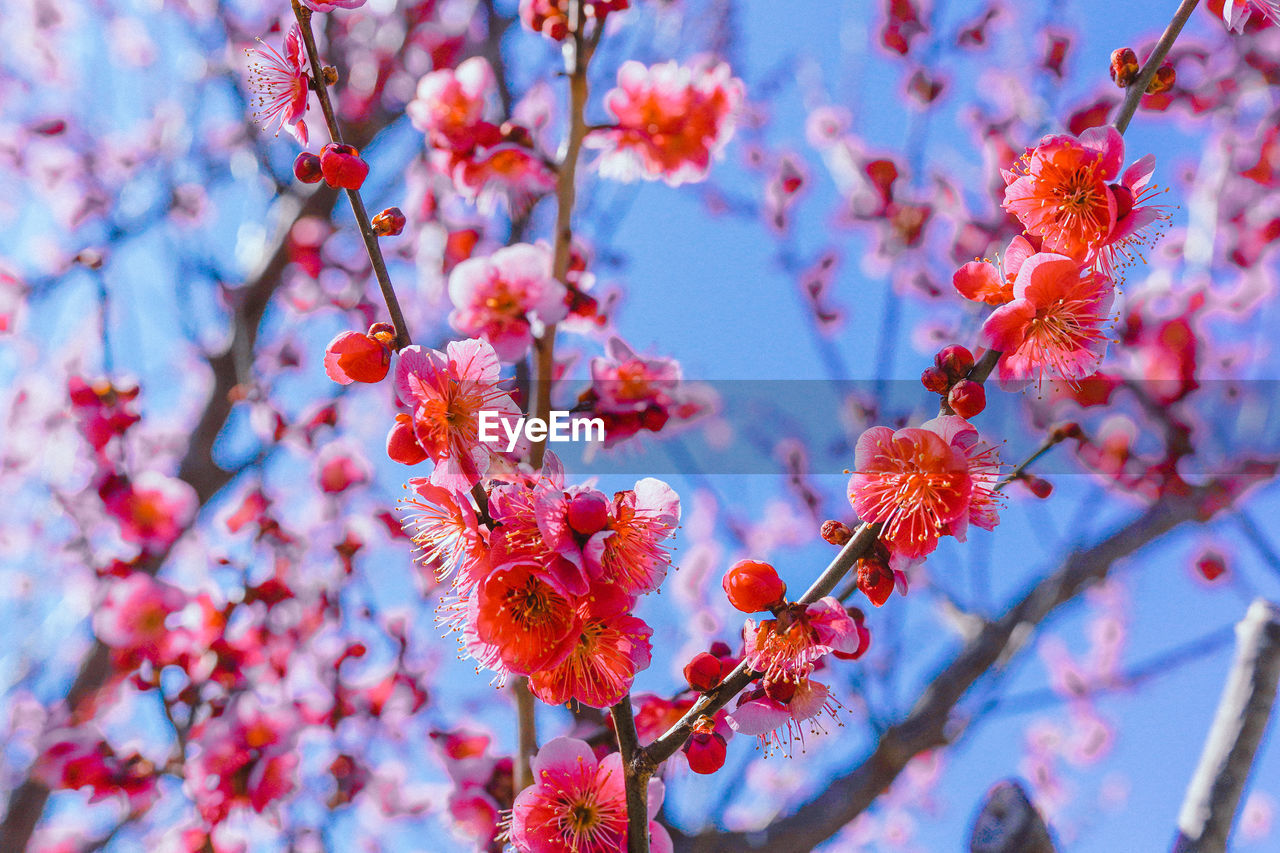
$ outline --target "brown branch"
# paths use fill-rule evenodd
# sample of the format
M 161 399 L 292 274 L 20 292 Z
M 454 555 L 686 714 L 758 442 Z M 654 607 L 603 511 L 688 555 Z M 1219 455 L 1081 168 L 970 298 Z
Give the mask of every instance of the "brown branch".
M 1149 84 L 1189 18 L 1198 4 L 1199 0 L 1182 0 L 1173 17 L 1140 71 L 1135 81 L 1127 88 L 1125 98 L 1113 124 L 1121 134 L 1125 132 Z
M 619 703 L 611 707 L 611 712 L 620 753 L 624 769 L 628 820 L 627 853 L 649 853 L 650 848 L 649 839 L 647 793 L 651 773 L 636 764 L 634 760 L 639 744 L 631 703 L 631 697 L 628 693 Z
M 565 46 L 566 73 L 569 81 L 569 127 L 563 155 L 558 166 L 556 195 L 557 212 L 554 236 L 553 276 L 566 285 L 571 255 L 573 209 L 576 198 L 576 172 L 582 146 L 586 133 L 585 109 L 588 96 L 587 67 L 603 29 L 598 24 L 589 38 L 584 31 L 583 0 L 570 0 L 568 12 L 570 33 Z M 533 416 L 544 419 L 549 418 L 556 332 L 556 324 L 550 324 L 535 342 L 536 374 Z M 535 470 L 541 466 L 546 447 L 546 437 L 533 443 L 530 460 Z
M 404 317 L 389 276 L 379 243 L 361 196 L 358 190 L 347 189 L 347 195 L 383 297 L 396 332 L 396 350 L 410 345 L 412 341 Z M 311 23 L 312 12 L 300 4 L 299 0 L 291 0 L 294 14 L 301 31 L 309 62 L 312 87 L 316 93 L 332 140 L 336 143 L 343 144 L 343 136 L 331 102 Z
M 1258 598 L 1250 606 L 1245 617 L 1236 627 L 1237 645 L 1236 655 L 1196 770 L 1188 789 L 1178 819 L 1178 833 L 1173 849 L 1177 853 L 1221 853 L 1225 850 L 1239 802 L 1250 773 L 1256 753 L 1267 727 L 1280 679 L 1280 607 Z
M 1239 478 L 1223 478 L 1164 499 L 1094 546 L 1072 553 L 1056 571 L 1039 581 L 998 620 L 990 623 L 927 686 L 906 718 L 885 730 L 867 758 L 855 769 L 831 783 L 825 791 L 792 814 L 757 832 L 710 833 L 689 837 L 673 831 L 676 849 L 682 853 L 725 853 L 758 848 L 783 853 L 807 851 L 829 838 L 864 811 L 891 785 L 911 759 L 926 751 L 948 745 L 963 731 L 964 723 L 951 716 L 971 686 L 1018 651 L 1033 632 L 1055 610 L 1107 576 L 1115 564 L 1187 521 L 1204 521 L 1240 496 Z M 1277 463 L 1248 463 L 1242 470 L 1256 482 L 1276 476 Z
M 532 784 L 533 780 L 530 763 L 538 748 L 536 720 L 535 712 L 536 708 L 535 698 L 530 691 L 527 676 L 517 676 L 511 684 L 517 707 L 518 727 L 518 746 L 516 766 L 516 793 Z

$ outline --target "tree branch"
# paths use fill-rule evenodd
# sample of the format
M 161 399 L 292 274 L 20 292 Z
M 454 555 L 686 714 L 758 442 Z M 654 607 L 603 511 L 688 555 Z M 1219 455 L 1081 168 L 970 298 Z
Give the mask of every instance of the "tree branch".
M 1018 651 L 1037 627 L 1056 609 L 1108 575 L 1115 563 L 1186 522 L 1204 521 L 1233 502 L 1244 491 L 1240 477 L 1226 477 L 1169 497 L 1153 505 L 1132 521 L 1089 548 L 1073 552 L 1056 571 L 1039 581 L 998 620 L 987 625 L 925 689 L 906 718 L 887 729 L 863 762 L 793 814 L 757 832 L 709 833 L 691 837 L 672 832 L 676 849 L 682 853 L 732 853 L 746 849 L 764 848 L 776 853 L 801 853 L 825 841 L 863 812 L 889 787 L 914 756 L 953 742 L 965 725 L 950 716 L 971 686 Z M 1243 469 L 1252 484 L 1275 477 L 1278 463 L 1250 462 Z
M 1225 850 L 1239 802 L 1250 773 L 1258 747 L 1266 730 L 1280 678 L 1280 606 L 1257 598 L 1236 628 L 1237 646 L 1236 655 L 1196 770 L 1186 794 L 1178 819 L 1178 834 L 1173 847 L 1174 853 L 1220 853 Z

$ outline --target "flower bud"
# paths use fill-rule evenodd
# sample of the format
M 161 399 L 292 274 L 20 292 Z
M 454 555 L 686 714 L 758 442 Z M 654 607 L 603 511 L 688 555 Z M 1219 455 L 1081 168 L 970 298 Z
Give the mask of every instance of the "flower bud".
M 711 691 L 720 684 L 722 666 L 718 657 L 706 652 L 702 652 L 695 656 L 684 668 L 683 673 L 690 687 L 699 692 L 704 693 Z
M 1172 89 L 1176 81 L 1176 71 L 1171 64 L 1165 63 L 1158 69 L 1146 88 L 1145 94 L 1150 95 L 1164 94 Z
M 743 560 L 733 565 L 725 574 L 722 585 L 731 605 L 745 613 L 754 613 L 764 611 L 782 603 L 786 592 L 786 586 L 772 566 L 766 563 L 748 560 Z
M 720 659 L 728 658 L 732 657 L 732 649 L 725 643 L 721 641 L 716 641 L 711 644 L 709 651 L 710 654 Z
M 1198 557 L 1196 564 L 1196 570 L 1206 580 L 1212 582 L 1227 572 L 1226 559 L 1219 553 L 1212 550 L 1207 550 Z
M 406 465 L 414 465 L 426 460 L 429 457 L 416 438 L 410 416 L 400 412 L 396 417 L 396 422 L 388 434 L 387 443 L 387 454 L 392 460 Z
M 949 380 L 953 382 L 963 379 L 974 365 L 974 359 L 972 353 L 965 347 L 958 345 L 949 345 L 938 352 L 935 358 L 935 364 L 937 368 L 944 372 Z
M 661 430 L 665 425 L 669 418 L 669 413 L 665 407 L 657 404 L 651 404 L 644 411 L 641 417 L 641 422 L 644 429 L 654 432 Z
M 980 413 L 985 409 L 986 401 L 985 391 L 982 384 L 968 379 L 962 379 L 953 386 L 948 395 L 948 403 L 954 412 L 962 418 L 969 419 Z
M 567 514 L 568 523 L 573 530 L 582 535 L 589 536 L 603 529 L 608 521 L 608 505 L 606 499 L 598 494 L 582 493 L 574 496 L 569 502 Z
M 950 384 L 950 381 L 946 373 L 938 367 L 932 366 L 925 369 L 921 375 L 921 381 L 925 388 L 932 392 L 940 394 L 946 394 Z
M 1126 88 L 1134 82 L 1139 74 L 1140 68 L 1136 55 L 1131 48 L 1126 47 L 1117 49 L 1111 53 L 1110 68 L 1110 76 L 1119 88 Z
M 718 733 L 695 732 L 684 745 L 683 750 L 690 766 L 695 773 L 706 775 L 714 773 L 723 767 L 727 752 L 727 746 L 724 738 Z
M 402 211 L 397 207 L 391 207 L 383 210 L 372 219 L 372 227 L 375 234 L 386 237 L 397 236 L 402 233 L 407 221 Z
M 362 186 L 369 170 L 368 164 L 359 157 L 357 149 L 349 145 L 329 142 L 322 150 L 320 157 L 323 178 L 329 186 L 342 189 L 357 190 Z
M 824 540 L 832 545 L 843 546 L 852 538 L 853 532 L 848 526 L 836 520 L 826 520 L 821 527 L 821 535 Z
M 895 584 L 893 572 L 889 568 L 882 560 L 875 556 L 869 556 L 858 560 L 856 567 L 856 583 L 859 590 L 864 593 L 874 606 L 881 607 L 893 592 Z
M 317 155 L 304 151 L 298 155 L 293 164 L 293 172 L 296 178 L 305 183 L 311 184 L 319 182 L 323 177 L 321 161 Z
M 1037 476 L 1030 474 L 1024 472 L 1019 478 L 1031 493 L 1036 497 L 1041 499 L 1045 499 L 1049 497 L 1053 491 L 1053 487 L 1052 483 Z
M 391 351 L 383 342 L 361 333 L 349 331 L 338 335 L 327 344 L 324 360 L 326 374 L 337 383 L 347 385 L 353 382 L 376 383 L 385 378 L 390 365 Z

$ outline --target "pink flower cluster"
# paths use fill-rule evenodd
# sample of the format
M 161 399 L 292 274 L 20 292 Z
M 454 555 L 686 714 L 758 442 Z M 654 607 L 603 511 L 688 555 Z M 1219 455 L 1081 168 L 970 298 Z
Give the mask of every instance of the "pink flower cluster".
M 569 0 L 521 0 L 519 10 L 522 23 L 531 30 L 554 40 L 562 40 L 569 34 Z M 627 9 L 630 5 L 629 0 L 582 0 L 582 13 L 587 18 L 596 20 L 599 26 L 603 26 L 604 20 L 609 13 Z
M 470 200 L 489 203 L 490 197 L 505 196 L 514 210 L 525 210 L 529 203 L 555 186 L 555 175 L 546 158 L 536 149 L 530 129 L 513 121 L 499 126 L 485 119 L 488 98 L 495 90 L 493 70 L 483 57 L 471 57 L 454 68 L 445 68 L 428 73 L 419 80 L 415 98 L 406 108 L 414 127 L 424 133 L 433 153 L 433 163 L 440 172 L 450 177 L 459 193 Z
M 684 67 L 673 61 L 649 67 L 635 61 L 624 62 L 617 73 L 617 87 L 606 94 L 605 105 L 615 120 L 614 125 L 589 134 L 586 145 L 604 150 L 599 161 L 600 174 L 625 181 L 660 179 L 673 186 L 705 179 L 713 156 L 722 150 L 733 134 L 735 119 L 744 99 L 743 85 L 724 63 L 704 58 Z
M 535 330 L 563 320 L 568 314 L 567 289 L 552 276 L 552 259 L 549 251 L 542 245 L 516 244 L 498 250 L 486 257 L 473 257 L 459 263 L 450 274 L 448 289 L 454 308 L 449 320 L 455 329 L 469 336 L 480 337 L 491 343 L 501 361 L 514 362 L 523 357 L 533 341 Z
M 405 525 L 420 550 L 421 561 L 444 578 L 451 575 L 454 597 L 443 606 L 441 619 L 458 631 L 466 652 L 504 679 L 509 673 L 529 676 L 533 694 L 551 705 L 574 700 L 600 709 L 616 703 L 627 693 L 637 672 L 649 666 L 651 627 L 631 614 L 639 595 L 658 589 L 670 565 L 665 543 L 679 521 L 679 500 L 668 486 L 650 478 L 610 497 L 582 485 L 566 488 L 553 456 L 540 475 L 514 472 L 496 480 L 488 493 L 487 518 L 482 525 L 466 496 L 421 479 L 409 481 L 415 495 L 403 502 L 411 513 Z
M 256 706 L 246 699 L 237 702 L 233 709 L 195 727 L 192 732 L 192 742 L 199 750 L 188 762 L 186 775 L 188 791 L 207 824 L 216 824 L 225 820 L 233 806 L 248 806 L 260 813 L 271 803 L 290 792 L 294 786 L 298 757 L 293 748 L 293 734 L 299 723 L 292 708 L 270 709 Z

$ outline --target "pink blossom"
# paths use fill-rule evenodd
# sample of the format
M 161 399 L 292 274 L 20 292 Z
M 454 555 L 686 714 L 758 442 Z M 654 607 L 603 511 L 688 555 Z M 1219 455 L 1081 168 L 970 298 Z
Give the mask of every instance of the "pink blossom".
M 498 139 L 498 128 L 484 120 L 486 98 L 494 86 L 494 76 L 489 63 L 482 57 L 471 57 L 454 68 L 446 68 L 428 73 L 419 80 L 415 99 L 407 105 L 406 110 L 414 127 L 427 134 L 431 146 L 466 155 L 483 141 L 490 145 Z
M 949 525 L 967 513 L 973 485 L 966 456 L 930 429 L 906 428 L 896 431 L 878 426 L 866 430 L 857 443 L 855 455 L 856 470 L 848 484 L 848 496 L 851 504 L 862 520 L 883 525 L 881 539 L 895 554 L 908 559 L 923 557 L 935 550 L 938 538 L 946 532 Z
M 551 254 L 544 246 L 518 244 L 500 249 L 486 258 L 471 258 L 458 264 L 450 274 L 448 290 L 455 309 L 450 316 L 450 323 L 462 333 L 485 338 L 502 361 L 515 362 L 525 354 L 533 340 L 533 324 L 554 324 L 567 315 L 566 288 L 551 276 Z
M 555 188 L 556 184 L 555 174 L 544 160 L 528 148 L 512 143 L 506 143 L 485 149 L 483 153 L 464 158 L 457 158 L 451 170 L 452 181 L 462 197 L 475 203 L 482 212 L 491 213 L 497 208 L 497 199 L 505 199 L 509 210 L 518 215 L 526 211 L 536 199 Z
M 270 804 L 290 792 L 294 786 L 298 757 L 293 750 L 293 735 L 298 725 L 297 715 L 291 708 L 273 709 L 260 708 L 244 698 L 232 710 L 198 725 L 192 732 L 192 740 L 200 749 L 189 761 L 186 775 L 188 790 L 205 821 L 212 824 L 223 822 L 234 807 L 248 806 L 260 814 Z
M 504 484 L 494 487 L 490 493 L 489 511 L 496 524 L 491 537 L 491 562 L 494 567 L 520 563 L 537 566 L 573 596 L 584 595 L 589 589 L 588 565 L 598 567 L 602 545 L 597 536 L 595 545 L 568 540 L 561 535 L 560 520 L 555 518 L 561 502 L 565 500 L 564 492 L 549 478 L 542 478 L 534 481 Z M 583 551 L 596 556 L 584 559 Z M 568 513 L 566 503 L 562 511 Z
M 614 705 L 627 695 L 638 672 L 648 668 L 651 660 L 651 627 L 629 613 L 634 603 L 632 598 L 614 585 L 597 585 L 579 604 L 578 613 L 582 620 L 577 641 L 567 657 L 555 666 L 533 673 L 530 679 L 530 687 L 535 696 L 549 705 L 559 705 L 574 700 L 590 707 L 603 709 Z
M 363 6 L 367 0 L 301 0 L 302 4 L 314 11 L 323 13 L 330 12 L 336 9 L 354 9 Z
M 766 688 L 758 688 L 740 695 L 736 708 L 726 716 L 726 722 L 735 733 L 758 737 L 765 750 L 776 748 L 789 755 L 792 742 L 797 739 L 804 741 L 803 723 L 808 722 L 813 735 L 825 732 L 820 719 L 824 713 L 838 721 L 837 713 L 839 706 L 831 696 L 827 686 L 806 676 L 794 683 L 794 689 L 785 702 L 770 697 Z
M 718 154 L 732 137 L 735 115 L 742 105 L 744 94 L 742 82 L 732 76 L 727 64 L 704 58 L 687 67 L 673 61 L 649 67 L 635 61 L 624 62 L 617 73 L 617 87 L 605 95 L 605 105 L 616 120 L 615 125 L 588 135 L 587 145 L 604 150 L 599 162 L 601 174 L 628 182 L 638 177 L 648 180 L 662 179 L 671 186 L 705 179 L 713 155 Z
M 1245 25 L 1255 11 L 1260 13 L 1273 24 L 1280 26 L 1280 0 L 1226 0 L 1223 4 L 1222 17 L 1229 31 L 1242 34 Z
M 496 411 L 503 417 L 519 417 L 519 409 L 509 395 L 499 387 L 500 365 L 494 348 L 484 340 L 450 341 L 444 353 L 416 346 L 406 347 L 400 352 L 395 374 L 396 391 L 400 398 L 413 409 L 413 433 L 423 450 L 436 466 L 429 478 L 433 485 L 464 492 L 480 480 L 487 470 L 497 446 L 479 441 L 479 420 L 482 411 Z
M 520 792 L 514 802 L 510 834 L 511 843 L 521 853 L 614 853 L 626 849 L 628 833 L 625 784 L 620 753 L 614 752 L 598 760 L 588 743 L 561 736 L 545 744 L 532 759 L 533 785 Z M 650 849 L 655 853 L 670 853 L 672 846 L 666 831 L 655 822 L 650 822 Z M 654 778 L 649 781 L 646 800 L 650 816 L 656 814 L 665 793 L 662 781 Z
M 410 511 L 403 524 L 419 551 L 418 562 L 434 571 L 437 580 L 443 580 L 457 569 L 459 586 L 470 587 L 480 579 L 488 565 L 487 550 L 470 500 L 465 495 L 431 484 L 427 478 L 411 478 L 408 485 L 414 496 L 401 500 L 402 506 Z
M 1015 236 L 1009 245 L 999 266 L 986 261 L 975 261 L 964 265 L 953 275 L 953 284 L 958 292 L 967 299 L 996 306 L 1010 302 L 1013 297 L 1013 283 L 1023 262 L 1036 252 L 1030 242 L 1022 236 Z
M 73 729 L 55 730 L 46 737 L 47 745 L 37 759 L 34 767 L 35 775 L 50 788 L 56 790 L 78 790 L 88 786 L 92 792 L 89 802 L 94 803 L 117 794 L 123 794 L 131 810 L 145 810 L 156 798 L 157 768 L 137 752 L 122 757 L 97 733 L 87 726 Z
M 998 448 L 982 440 L 977 429 L 965 419 L 956 415 L 936 417 L 920 426 L 936 432 L 952 447 L 961 451 L 968 463 L 970 477 L 973 485 L 967 513 L 949 524 L 948 532 L 960 541 L 964 542 L 967 525 L 972 524 L 985 530 L 993 530 L 999 523 L 1000 496 L 995 488 L 999 480 L 1000 464 Z
M 185 607 L 186 598 L 182 591 L 141 572 L 137 572 L 112 582 L 101 605 L 94 613 L 93 622 L 95 635 L 107 645 L 117 649 L 129 651 L 153 662 L 160 662 L 171 635 L 166 628 L 166 618 Z
M 151 552 L 161 551 L 173 544 L 194 518 L 198 502 L 194 489 L 184 481 L 153 471 L 147 471 L 128 481 L 121 478 L 111 478 L 100 488 L 105 510 L 119 522 L 121 538 Z
M 743 629 L 744 659 L 753 669 L 764 674 L 767 681 L 799 683 L 812 672 L 817 661 L 830 652 L 856 654 L 861 645 L 858 625 L 836 598 L 828 596 L 809 605 L 793 604 L 779 610 L 776 618 L 759 622 L 747 620 Z
M 657 589 L 662 582 L 670 565 L 670 556 L 662 543 L 675 532 L 680 516 L 679 496 L 665 483 L 651 477 L 638 481 L 634 489 L 616 493 L 609 514 L 600 562 L 602 580 L 619 585 L 630 594 L 637 595 Z
M 255 52 L 259 58 L 250 65 L 249 82 L 255 93 L 254 104 L 257 108 L 255 118 L 268 128 L 274 123 L 277 133 L 287 125 L 290 132 L 304 147 L 308 141 L 308 133 L 304 118 L 307 108 L 309 85 L 308 63 L 299 27 L 295 24 L 286 35 L 283 55 L 259 40 L 260 46 L 248 52 L 251 57 Z
M 1115 287 L 1105 274 L 1081 270 L 1079 261 L 1057 254 L 1037 253 L 1022 264 L 1015 282 L 1013 300 L 995 310 L 982 326 L 982 338 L 987 345 L 1002 353 L 999 374 L 1002 384 L 1014 385 L 1034 379 L 1038 386 L 1047 375 L 1072 380 L 1082 379 L 1095 373 L 1108 345 L 1105 327 L 1108 323 Z
M 593 358 L 590 365 L 592 389 L 597 399 L 597 410 L 614 414 L 641 412 L 653 405 L 669 406 L 681 378 L 680 365 L 673 359 L 639 357 L 621 338 L 611 337 L 606 344 L 604 358 Z

